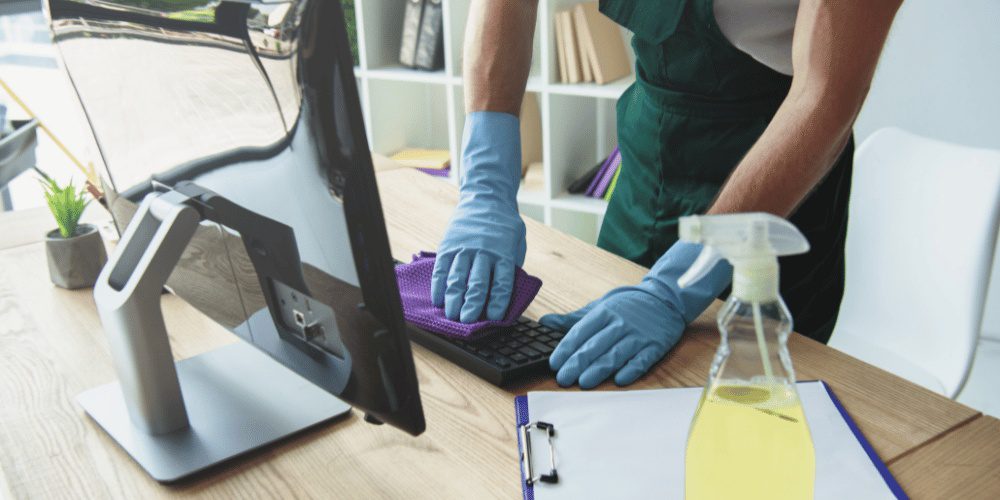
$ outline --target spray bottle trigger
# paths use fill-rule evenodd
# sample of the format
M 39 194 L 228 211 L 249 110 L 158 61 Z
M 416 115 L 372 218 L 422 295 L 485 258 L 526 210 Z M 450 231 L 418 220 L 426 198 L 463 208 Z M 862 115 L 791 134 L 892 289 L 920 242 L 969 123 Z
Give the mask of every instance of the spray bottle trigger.
M 714 269 L 714 268 L 723 257 L 720 253 L 710 246 L 704 246 L 702 250 L 692 265 L 677 281 L 679 287 L 685 288 L 698 281 Z

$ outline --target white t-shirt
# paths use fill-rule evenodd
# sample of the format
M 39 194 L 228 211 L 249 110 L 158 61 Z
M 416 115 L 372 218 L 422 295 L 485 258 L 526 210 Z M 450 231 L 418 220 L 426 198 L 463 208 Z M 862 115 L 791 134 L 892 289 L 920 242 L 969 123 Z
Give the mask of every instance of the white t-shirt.
M 756 60 L 781 73 L 788 75 L 792 75 L 792 41 L 799 0 L 714 0 L 714 14 L 723 34 L 735 47 L 751 56 Z

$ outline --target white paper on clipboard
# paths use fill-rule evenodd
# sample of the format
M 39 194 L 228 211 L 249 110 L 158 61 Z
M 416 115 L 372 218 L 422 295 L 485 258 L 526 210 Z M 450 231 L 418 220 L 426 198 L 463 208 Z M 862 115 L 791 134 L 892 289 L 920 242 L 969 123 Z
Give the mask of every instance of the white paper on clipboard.
M 559 480 L 557 484 L 538 483 L 533 486 L 534 500 L 574 500 L 594 498 L 663 499 L 682 499 L 684 488 L 684 457 L 688 431 L 702 388 L 697 388 L 594 392 L 533 392 L 528 394 L 529 421 L 543 421 L 555 425 L 554 447 Z M 832 400 L 823 382 L 799 382 L 798 389 L 814 442 L 817 471 L 814 497 L 819 500 L 860 499 L 893 499 L 897 497 Z M 542 470 L 548 466 L 547 450 L 537 465 Z

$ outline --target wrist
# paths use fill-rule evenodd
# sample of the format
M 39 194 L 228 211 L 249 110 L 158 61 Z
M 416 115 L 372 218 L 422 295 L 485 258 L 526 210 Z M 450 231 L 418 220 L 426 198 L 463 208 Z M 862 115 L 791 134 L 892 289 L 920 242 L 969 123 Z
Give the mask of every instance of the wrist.
M 725 290 L 732 280 L 732 266 L 727 262 L 721 261 L 701 280 L 685 288 L 680 288 L 677 282 L 678 278 L 690 268 L 702 249 L 702 245 L 678 241 L 655 263 L 640 285 L 676 308 L 684 318 L 685 323 L 691 322 L 707 308 L 715 298 Z
M 478 111 L 467 114 L 463 136 L 460 189 L 463 195 L 475 195 L 496 196 L 516 206 L 516 194 L 520 183 L 521 165 L 520 124 L 518 117 L 508 113 L 488 111 Z

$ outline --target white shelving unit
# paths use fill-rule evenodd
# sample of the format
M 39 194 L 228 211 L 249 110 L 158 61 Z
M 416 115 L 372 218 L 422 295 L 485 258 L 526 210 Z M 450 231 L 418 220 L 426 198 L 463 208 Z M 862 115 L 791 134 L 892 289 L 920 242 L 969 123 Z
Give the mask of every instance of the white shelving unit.
M 452 160 L 451 182 L 457 183 L 460 170 L 460 149 L 465 116 L 462 74 L 462 52 L 465 24 L 471 0 L 443 0 L 445 69 L 433 73 L 401 67 L 398 58 L 405 0 L 355 0 L 360 65 L 355 68 L 371 146 L 375 152 L 389 156 L 405 146 L 450 149 Z M 580 175 L 609 154 L 617 142 L 615 119 L 616 100 L 634 79 L 630 77 L 604 85 L 558 83 L 553 14 L 582 0 L 540 0 L 532 62 L 527 91 L 537 98 L 541 109 L 544 179 L 543 191 L 520 190 L 518 200 L 522 213 L 591 243 L 596 241 L 607 203 L 601 200 L 566 193 L 567 186 Z M 627 54 L 634 63 L 634 54 Z

